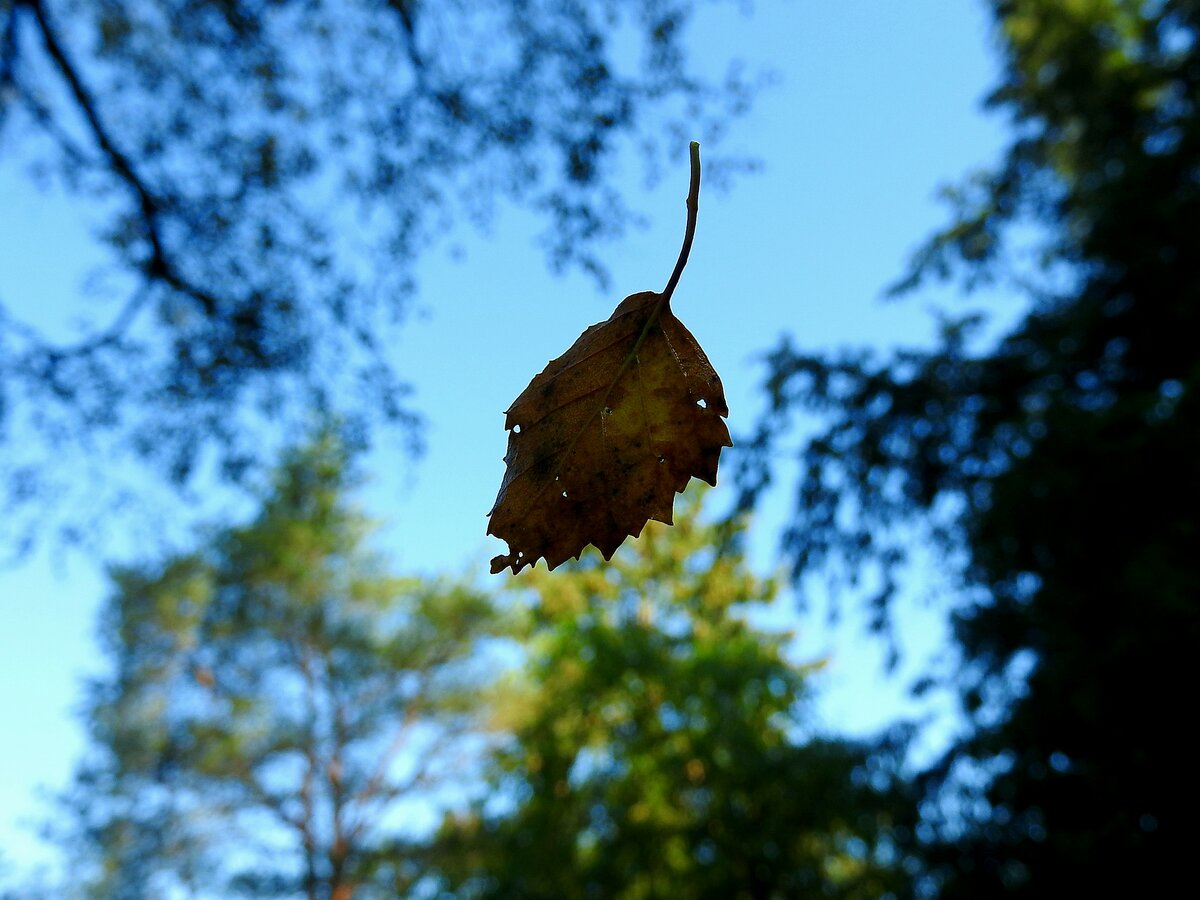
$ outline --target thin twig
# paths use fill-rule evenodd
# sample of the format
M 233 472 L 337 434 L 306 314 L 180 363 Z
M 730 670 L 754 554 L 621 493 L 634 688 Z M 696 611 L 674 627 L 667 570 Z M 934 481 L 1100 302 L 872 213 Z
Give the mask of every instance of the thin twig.
M 686 200 L 687 210 L 687 218 L 684 237 L 679 256 L 664 291 L 660 294 L 648 318 L 631 351 L 609 389 L 609 393 L 637 357 L 637 353 L 653 329 L 657 326 L 663 310 L 667 308 L 687 262 L 693 242 L 697 223 L 701 167 L 699 150 L 700 146 L 697 141 L 692 141 L 689 146 L 690 156 L 690 175 L 689 192 Z M 608 393 L 605 397 L 606 405 Z
M 142 265 L 143 274 L 148 278 L 162 282 L 197 301 L 208 315 L 215 315 L 220 305 L 216 297 L 184 279 L 170 259 L 161 239 L 162 202 L 137 173 L 131 160 L 116 144 L 101 120 L 96 103 L 69 58 L 46 14 L 42 0 L 19 0 L 33 13 L 47 51 L 66 83 L 100 150 L 108 160 L 113 171 L 135 194 L 150 247 L 150 257 Z
M 698 213 L 698 200 L 701 171 L 699 150 L 700 146 L 698 142 L 692 141 L 689 146 L 690 156 L 690 183 L 688 196 L 686 201 L 687 209 L 687 219 L 682 247 L 674 269 L 663 292 L 664 302 L 668 303 L 679 281 L 688 260 L 695 233 Z

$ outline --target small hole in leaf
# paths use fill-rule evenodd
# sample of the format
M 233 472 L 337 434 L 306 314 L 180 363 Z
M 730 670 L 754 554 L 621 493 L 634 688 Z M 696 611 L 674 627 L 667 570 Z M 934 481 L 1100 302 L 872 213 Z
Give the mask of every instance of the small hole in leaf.
M 610 416 L 612 413 L 612 408 L 606 406 L 603 410 L 602 415 L 606 416 Z
M 513 426 L 512 431 L 514 433 L 519 433 L 521 432 L 521 428 L 520 424 L 517 424 Z
M 562 491 L 561 495 L 564 499 L 568 497 L 568 492 L 564 490 L 565 491 Z
M 661 456 L 658 456 L 657 460 L 660 464 L 665 463 L 665 457 Z
M 697 406 L 703 409 L 707 408 L 706 399 L 702 398 L 697 401 Z

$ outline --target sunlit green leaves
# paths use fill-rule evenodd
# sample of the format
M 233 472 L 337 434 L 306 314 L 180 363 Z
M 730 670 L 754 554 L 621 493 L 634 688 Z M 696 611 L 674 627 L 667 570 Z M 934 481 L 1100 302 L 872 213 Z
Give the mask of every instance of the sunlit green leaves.
M 775 597 L 775 584 L 752 574 L 738 554 L 717 555 L 721 532 L 701 522 L 698 492 L 686 496 L 673 528 L 654 523 L 606 565 L 596 553 L 553 573 L 534 570 L 513 579 L 513 590 L 526 610 L 524 632 L 529 654 L 523 676 L 497 699 L 501 720 L 514 732 L 515 744 L 496 761 L 495 790 L 516 808 L 501 814 L 482 805 L 473 815 L 448 819 L 432 852 L 436 870 L 459 897 L 583 898 L 809 896 L 878 898 L 905 880 L 883 853 L 897 807 L 892 796 L 865 786 L 855 773 L 867 757 L 862 747 L 818 738 L 804 711 L 806 669 L 786 658 L 787 635 L 753 628 L 746 616 Z

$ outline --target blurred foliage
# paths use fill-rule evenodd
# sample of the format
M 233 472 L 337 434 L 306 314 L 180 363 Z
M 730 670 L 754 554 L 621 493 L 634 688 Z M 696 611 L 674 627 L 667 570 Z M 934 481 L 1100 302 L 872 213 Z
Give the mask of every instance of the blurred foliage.
M 735 62 L 716 80 L 698 74 L 684 49 L 693 0 L 488 0 L 472 3 L 421 3 L 410 0 L 136 0 L 0 0 L 0 133 L 11 161 L 75 199 L 109 253 L 98 287 L 57 322 L 37 295 L 6 297 L 0 305 L 0 465 L 6 526 L 13 539 L 29 543 L 51 504 L 64 513 L 63 538 L 79 540 L 98 529 L 80 521 L 83 508 L 103 516 L 121 500 L 110 464 L 90 483 L 62 461 L 71 452 L 87 462 L 102 452 L 146 465 L 178 486 L 188 485 L 203 465 L 240 484 L 270 462 L 262 434 L 294 441 L 311 407 L 342 412 L 365 437 L 385 421 L 415 440 L 418 421 L 387 347 L 413 291 L 413 259 L 458 220 L 487 224 L 498 201 L 513 201 L 534 210 L 545 222 L 543 241 L 553 267 L 579 265 L 604 280 L 595 242 L 617 235 L 636 217 L 610 183 L 619 155 L 640 154 L 652 179 L 666 160 L 683 160 L 687 139 L 717 140 L 723 123 L 746 110 L 755 88 Z M 710 153 L 709 173 L 719 174 L 723 163 Z
M 930 874 L 924 887 L 945 897 L 1168 896 L 1188 882 L 1197 792 L 1186 766 L 1192 747 L 1182 735 L 1195 677 L 1189 658 L 1200 636 L 1200 228 L 1200 3 L 1187 0 L 993 0 L 1004 79 L 989 102 L 1010 117 L 1013 138 L 1001 165 L 948 192 L 956 218 L 924 247 L 897 292 L 915 291 L 929 278 L 955 279 L 969 288 L 1005 281 L 1028 293 L 1027 313 L 994 343 L 976 339 L 976 316 L 947 317 L 934 350 L 905 350 L 884 358 L 865 352 L 809 355 L 785 342 L 770 356 L 769 407 L 742 460 L 743 505 L 752 506 L 772 479 L 775 455 L 803 411 L 823 424 L 802 443 L 797 504 L 783 547 L 797 577 L 831 566 L 879 580 L 883 624 L 916 530 L 962 568 L 962 593 L 953 615 L 960 665 L 949 678 L 972 728 L 924 778 L 922 845 Z
M 875 748 L 818 735 L 806 710 L 808 666 L 795 666 L 784 655 L 790 633 L 762 631 L 747 621 L 775 598 L 776 583 L 751 575 L 739 555 L 714 552 L 722 527 L 700 523 L 700 492 L 687 495 L 674 528 L 654 524 L 606 565 L 594 554 L 557 572 L 530 571 L 494 600 L 462 586 L 397 578 L 365 546 L 369 525 L 347 502 L 356 478 L 343 444 L 323 435 L 285 458 L 254 522 L 210 532 L 194 552 L 113 571 L 114 590 L 101 618 L 100 636 L 113 670 L 91 683 L 83 713 L 94 744 L 62 802 L 69 824 L 59 830 L 71 862 L 70 883 L 53 889 L 33 885 L 5 896 L 131 900 L 169 896 L 353 898 L 460 897 L 882 898 L 908 896 L 912 861 L 904 857 L 914 802 L 897 769 L 903 742 Z M 436 826 L 438 805 L 453 810 Z
M 65 838 L 72 858 L 72 893 L 94 898 L 152 898 L 180 895 L 339 898 L 394 897 L 395 861 L 385 852 L 394 833 L 412 829 L 405 820 L 450 784 L 461 790 L 485 745 L 479 712 L 480 689 L 496 671 L 482 642 L 503 628 L 487 598 L 463 586 L 394 577 L 366 545 L 369 524 L 349 505 L 347 494 L 354 482 L 350 461 L 339 443 L 325 436 L 286 459 L 254 522 L 213 532 L 193 553 L 112 571 L 114 591 L 101 617 L 100 638 L 113 670 L 91 684 L 84 712 L 94 747 L 63 802 L 74 825 Z
M 903 894 L 907 882 L 895 844 L 907 806 L 893 767 L 895 756 L 869 756 L 864 747 L 815 735 L 805 709 L 807 668 L 790 664 L 783 653 L 789 634 L 765 632 L 747 623 L 747 616 L 775 597 L 775 583 L 752 576 L 739 556 L 714 553 L 719 528 L 699 522 L 700 493 L 688 494 L 672 528 L 651 521 L 639 539 L 620 550 L 608 565 L 595 552 L 551 574 L 537 569 L 512 580 L 526 614 L 527 665 L 497 698 L 498 726 L 511 730 L 512 742 L 495 760 L 492 796 L 467 815 L 449 815 L 429 852 L 442 889 L 460 897 L 584 898 L 878 898 Z

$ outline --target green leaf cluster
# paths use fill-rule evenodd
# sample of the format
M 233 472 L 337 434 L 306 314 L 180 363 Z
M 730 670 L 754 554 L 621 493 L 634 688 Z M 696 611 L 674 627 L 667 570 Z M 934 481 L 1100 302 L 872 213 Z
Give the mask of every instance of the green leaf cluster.
M 891 835 L 903 814 L 889 764 L 857 745 L 816 736 L 805 713 L 807 667 L 792 664 L 785 655 L 788 634 L 764 632 L 747 618 L 774 598 L 776 584 L 749 573 L 740 555 L 717 555 L 718 528 L 699 519 L 699 494 L 691 493 L 673 528 L 650 522 L 640 538 L 605 564 L 595 554 L 552 574 L 535 570 L 515 580 L 525 611 L 528 662 L 497 707 L 513 743 L 496 759 L 492 796 L 470 814 L 447 817 L 432 853 L 444 887 L 456 896 L 553 898 L 884 897 L 906 884 Z

